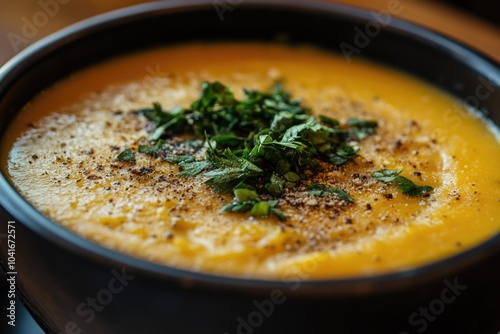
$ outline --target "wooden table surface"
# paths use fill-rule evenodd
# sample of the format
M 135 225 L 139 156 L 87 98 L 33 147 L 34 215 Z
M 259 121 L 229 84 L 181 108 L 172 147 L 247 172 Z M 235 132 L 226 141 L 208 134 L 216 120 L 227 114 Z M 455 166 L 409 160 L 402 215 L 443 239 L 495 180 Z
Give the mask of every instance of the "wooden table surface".
M 37 40 L 53 32 L 70 24 L 103 12 L 131 5 L 147 2 L 143 0 L 86 0 L 82 1 L 66 0 L 0 0 L 0 64 L 4 63 L 22 49 Z M 386 10 L 392 1 L 399 1 L 402 9 L 398 16 L 412 22 L 425 26 L 461 41 L 479 50 L 500 62 L 500 26 L 495 26 L 466 13 L 434 1 L 424 0 L 338 0 L 337 2 L 349 4 L 374 10 Z M 37 23 L 31 27 L 35 29 L 29 29 L 29 24 Z M 41 4 L 47 4 L 44 8 Z

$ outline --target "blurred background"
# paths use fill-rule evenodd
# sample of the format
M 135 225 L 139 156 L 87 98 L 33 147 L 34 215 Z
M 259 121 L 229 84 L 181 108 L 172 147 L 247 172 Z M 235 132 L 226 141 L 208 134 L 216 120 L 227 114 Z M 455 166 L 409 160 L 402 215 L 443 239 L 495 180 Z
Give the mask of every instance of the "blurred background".
M 57 30 L 70 24 L 97 14 L 127 6 L 147 2 L 142 0 L 0 0 L 0 64 L 4 63 L 19 51 L 35 41 Z M 479 50 L 500 61 L 500 0 L 400 0 L 403 9 L 398 16 L 453 37 Z M 376 10 L 386 9 L 391 0 L 336 0 L 339 2 Z M 33 30 L 28 28 L 26 22 L 37 23 Z M 39 15 L 41 11 L 45 11 L 48 15 Z
M 0 66 L 6 62 L 21 50 L 47 35 L 73 23 L 104 12 L 149 1 L 141 0 L 0 0 Z M 454 38 L 478 50 L 500 62 L 500 0 L 457 0 L 453 1 L 439 0 L 400 0 L 403 9 L 398 16 L 409 21 L 416 23 Z M 18 303 L 17 327 L 13 328 L 7 326 L 5 319 L 0 322 L 0 334 L 43 334 Z M 387 8 L 391 0 L 338 0 L 337 2 L 375 10 L 382 10 Z M 6 281 L 0 270 L 0 308 L 4 310 Z

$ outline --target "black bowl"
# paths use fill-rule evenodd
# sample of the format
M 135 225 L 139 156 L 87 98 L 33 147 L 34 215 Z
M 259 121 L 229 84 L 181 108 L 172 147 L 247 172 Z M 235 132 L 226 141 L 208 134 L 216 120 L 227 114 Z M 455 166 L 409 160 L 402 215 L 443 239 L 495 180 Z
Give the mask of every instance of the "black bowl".
M 15 269 L 8 268 L 9 246 L 5 237 L 0 244 L 3 265 L 8 277 L 15 276 L 17 292 L 41 326 L 51 333 L 233 333 L 374 332 L 420 332 L 428 328 L 480 333 L 490 330 L 496 332 L 500 326 L 495 318 L 500 308 L 499 270 L 494 265 L 500 254 L 500 235 L 451 258 L 414 269 L 380 276 L 314 281 L 303 279 L 299 272 L 296 279 L 286 281 L 228 278 L 176 269 L 147 262 L 101 247 L 55 224 L 27 203 L 2 174 L 0 178 L 2 218 L 0 234 L 9 234 L 7 220 L 15 221 Z M 72 26 L 46 38 L 20 53 L 0 70 L 0 113 L 2 133 L 22 106 L 39 92 L 68 74 L 98 61 L 143 48 L 194 40 L 276 41 L 285 39 L 289 43 L 304 43 L 343 53 L 348 61 L 360 56 L 384 63 L 417 76 L 484 112 L 495 124 L 500 124 L 500 69 L 498 65 L 473 50 L 423 28 L 395 19 L 389 10 L 378 14 L 345 6 L 309 1 L 218 1 L 206 0 L 185 2 L 180 0 L 144 4 L 97 17 Z M 483 93 L 486 79 L 490 89 L 487 98 Z M 430 308 L 424 315 L 419 307 Z

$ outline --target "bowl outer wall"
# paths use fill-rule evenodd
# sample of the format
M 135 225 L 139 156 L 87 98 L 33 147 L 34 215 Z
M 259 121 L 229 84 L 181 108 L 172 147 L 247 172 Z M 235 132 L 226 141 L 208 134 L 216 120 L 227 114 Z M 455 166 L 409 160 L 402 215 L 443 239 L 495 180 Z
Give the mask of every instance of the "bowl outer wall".
M 498 236 L 480 246 L 449 259 L 414 270 L 374 277 L 339 280 L 308 281 L 300 278 L 288 282 L 227 278 L 190 272 L 148 263 L 95 245 L 49 221 L 22 199 L 2 175 L 0 181 L 2 192 L 1 205 L 18 223 L 18 284 L 32 310 L 39 313 L 48 328 L 60 330 L 71 320 L 90 332 L 113 331 L 124 313 L 114 302 L 104 310 L 106 321 L 93 320 L 88 325 L 74 309 L 105 287 L 113 275 L 112 270 L 124 270 L 135 277 L 125 291 L 114 298 L 122 298 L 129 308 L 140 304 L 145 296 L 155 296 L 153 307 L 141 306 L 141 313 L 157 314 L 159 308 L 172 316 L 171 323 L 190 325 L 189 317 L 180 317 L 174 305 L 184 305 L 196 314 L 205 313 L 207 304 L 196 301 L 219 299 L 218 309 L 208 313 L 202 323 L 210 323 L 212 315 L 233 320 L 259 296 L 265 298 L 274 289 L 286 291 L 289 298 L 316 298 L 341 300 L 363 298 L 380 293 L 400 293 L 401 289 L 416 289 L 424 283 L 436 282 L 498 252 Z M 291 43 L 309 43 L 337 51 L 340 43 L 346 41 L 352 44 L 356 26 L 363 28 L 373 17 L 368 12 L 347 7 L 323 3 L 294 1 L 284 2 L 244 1 L 232 12 L 226 12 L 224 21 L 220 23 L 211 1 L 190 2 L 172 1 L 138 6 L 91 19 L 64 30 L 30 47 L 0 69 L 0 111 L 4 126 L 27 101 L 42 89 L 77 69 L 108 57 L 156 44 L 175 43 L 194 39 L 203 40 L 217 36 L 226 39 L 273 41 L 277 34 L 286 32 Z M 496 88 L 500 85 L 500 72 L 497 64 L 464 47 L 426 30 L 392 18 L 391 24 L 362 51 L 362 56 L 381 61 L 419 76 L 462 99 L 474 96 L 479 76 L 488 77 Z M 488 111 L 495 122 L 499 123 L 500 94 L 497 88 L 491 98 L 481 102 L 479 108 Z M 142 325 L 133 317 L 129 317 L 128 329 Z M 416 52 L 422 62 L 409 62 Z M 6 244 L 2 242 L 1 251 L 5 260 Z M 60 305 L 68 306 L 61 315 Z M 59 289 L 46 289 L 54 283 Z M 179 26 L 185 27 L 182 32 L 174 28 Z M 187 28 L 183 22 L 191 22 Z M 231 314 L 230 309 L 239 310 Z

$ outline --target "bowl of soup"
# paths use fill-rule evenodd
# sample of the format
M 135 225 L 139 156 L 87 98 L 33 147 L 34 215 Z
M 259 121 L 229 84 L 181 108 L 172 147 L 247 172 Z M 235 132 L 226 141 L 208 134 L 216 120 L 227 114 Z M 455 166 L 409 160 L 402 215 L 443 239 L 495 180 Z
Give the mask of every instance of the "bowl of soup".
M 188 3 L 172 2 L 140 5 L 90 19 L 48 37 L 15 57 L 0 70 L 0 111 L 2 119 L 1 183 L 4 218 L 3 233 L 13 240 L 1 244 L 4 269 L 16 284 L 14 289 L 43 327 L 54 333 L 223 332 L 245 333 L 325 331 L 335 324 L 341 329 L 420 330 L 431 321 L 418 309 L 431 302 L 429 318 L 439 314 L 468 289 L 490 291 L 495 277 L 489 272 L 500 247 L 500 180 L 496 172 L 500 157 L 498 122 L 500 68 L 493 61 L 451 40 L 405 22 L 350 7 L 323 3 L 249 1 L 230 5 L 201 1 Z M 356 324 L 354 313 L 367 320 Z

